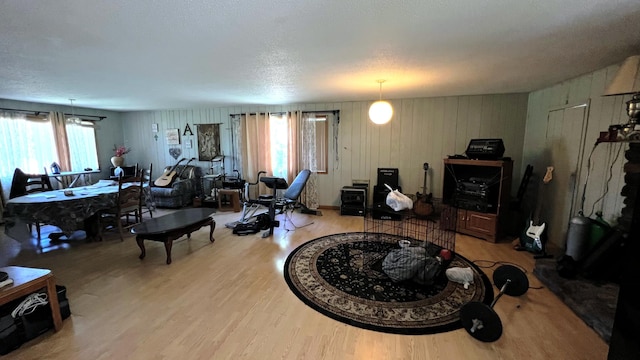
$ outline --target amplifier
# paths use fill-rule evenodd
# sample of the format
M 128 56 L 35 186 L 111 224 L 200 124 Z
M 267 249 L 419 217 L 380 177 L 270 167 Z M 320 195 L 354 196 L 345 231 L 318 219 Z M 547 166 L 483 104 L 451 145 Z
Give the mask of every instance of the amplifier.
M 493 206 L 490 202 L 485 199 L 477 198 L 471 198 L 459 196 L 453 199 L 453 205 L 458 208 L 475 211 L 479 212 L 488 213 L 493 211 Z
M 390 191 L 383 185 L 374 185 L 373 196 L 373 203 L 386 203 L 386 198 Z M 402 193 L 402 188 L 398 185 L 397 190 Z
M 402 220 L 402 213 L 394 211 L 393 209 L 385 204 L 374 204 L 370 210 L 372 219 L 385 220 L 398 221 Z
M 365 208 L 361 206 L 357 206 L 341 205 L 340 210 L 340 215 L 361 216 L 365 216 L 366 214 L 366 210 Z
M 364 188 L 352 187 L 344 186 L 341 191 L 341 202 L 344 204 L 366 204 L 367 194 L 367 190 Z
M 383 186 L 386 184 L 395 189 L 399 186 L 399 168 L 377 168 L 377 186 Z
M 474 159 L 497 160 L 503 156 L 505 150 L 504 145 L 502 139 L 472 139 L 468 145 L 465 153 L 469 159 Z
M 466 195 L 485 199 L 489 197 L 490 189 L 488 185 L 484 182 L 462 181 L 458 181 L 455 191 L 456 196 L 462 195 Z

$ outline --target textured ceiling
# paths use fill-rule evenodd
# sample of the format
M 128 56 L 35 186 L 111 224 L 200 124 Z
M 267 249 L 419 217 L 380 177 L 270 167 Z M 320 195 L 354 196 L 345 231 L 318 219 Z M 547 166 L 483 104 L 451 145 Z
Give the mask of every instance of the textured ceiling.
M 403 0 L 250 1 L 236 0 L 151 1 L 147 0 L 67 0 L 45 1 L 1 0 L 0 5 L 0 98 L 67 105 L 72 97 L 76 106 L 122 111 L 255 104 L 267 105 L 317 102 L 366 101 L 379 98 L 377 79 L 385 79 L 382 96 L 389 99 L 451 95 L 528 92 L 622 61 L 628 55 L 640 54 L 640 7 L 637 0 Z

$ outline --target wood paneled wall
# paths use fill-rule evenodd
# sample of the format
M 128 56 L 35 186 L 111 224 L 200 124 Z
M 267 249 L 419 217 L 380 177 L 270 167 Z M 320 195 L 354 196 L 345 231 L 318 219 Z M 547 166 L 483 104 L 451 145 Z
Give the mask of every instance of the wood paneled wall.
M 584 209 L 585 216 L 591 216 L 600 209 L 609 223 L 615 223 L 625 200 L 620 194 L 624 181 L 623 167 L 624 163 L 624 151 L 629 147 L 622 143 L 602 143 L 594 147 L 600 131 L 606 131 L 611 124 L 628 123 L 625 103 L 631 96 L 601 96 L 614 76 L 620 65 L 614 65 L 558 84 L 529 94 L 526 128 L 523 151 L 523 164 L 532 163 L 538 170 L 545 167 L 545 137 L 547 129 L 547 115 L 550 109 L 582 103 L 589 103 L 589 108 L 582 165 L 577 183 L 578 191 L 576 210 L 571 216 L 577 215 L 577 210 Z M 558 239 L 556 246 L 564 247 L 564 239 Z M 583 191 L 585 196 L 584 205 L 580 205 Z M 583 190 L 586 182 L 586 191 Z
M 527 93 L 404 99 L 391 100 L 395 113 L 390 123 L 380 126 L 372 124 L 368 118 L 368 108 L 372 102 L 346 102 L 273 106 L 246 106 L 198 109 L 132 112 L 123 114 L 123 123 L 125 144 L 136 149 L 127 158 L 143 165 L 153 162 L 155 171 L 158 176 L 162 168 L 176 162 L 169 154 L 164 134 L 165 129 L 179 128 L 181 135 L 188 123 L 194 135 L 181 136 L 182 157 L 197 157 L 197 123 L 221 123 L 221 136 L 222 150 L 225 155 L 231 154 L 230 114 L 252 112 L 271 112 L 297 110 L 309 111 L 340 110 L 340 119 L 336 138 L 331 136 L 329 146 L 329 174 L 319 176 L 319 198 L 321 206 L 339 206 L 340 189 L 354 180 L 369 180 L 371 191 L 376 183 L 377 169 L 388 167 L 399 168 L 400 185 L 405 193 L 414 193 L 421 190 L 424 175 L 422 164 L 427 161 L 431 167 L 428 180 L 428 191 L 433 192 L 435 197 L 441 197 L 443 170 L 442 159 L 449 155 L 464 153 L 471 138 L 503 138 L 506 149 L 505 155 L 514 159 L 516 168 L 520 168 L 521 163 L 527 108 Z M 520 178 L 520 173 L 514 170 L 513 188 L 517 189 Z M 226 173 L 232 172 L 232 159 L 226 158 Z M 211 165 L 207 162 L 193 162 L 207 171 Z M 158 123 L 159 133 L 152 133 L 152 123 Z M 184 140 L 192 140 L 192 149 L 186 149 Z M 328 134 L 335 134 L 332 127 Z

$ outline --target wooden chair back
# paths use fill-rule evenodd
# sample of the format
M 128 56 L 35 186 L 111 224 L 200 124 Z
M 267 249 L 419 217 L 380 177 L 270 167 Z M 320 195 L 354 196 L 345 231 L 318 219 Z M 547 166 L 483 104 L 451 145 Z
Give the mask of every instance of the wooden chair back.
M 139 172 L 137 176 L 131 177 L 123 177 L 119 179 L 118 198 L 118 206 L 122 211 L 130 209 L 138 209 L 142 196 L 142 190 L 143 180 Z
M 27 174 L 17 167 L 14 171 L 10 192 L 10 199 L 11 199 L 33 193 L 49 191 L 53 190 L 48 174 Z M 37 239 L 40 240 L 41 234 L 40 228 L 41 224 L 39 222 L 35 222 L 37 233 Z M 31 232 L 33 223 L 29 223 L 29 231 Z
M 114 210 L 104 212 L 103 216 L 111 217 L 118 229 L 121 241 L 124 241 L 124 229 L 129 228 L 141 221 L 141 214 L 140 203 L 142 195 L 142 179 L 139 172 L 133 177 L 123 177 L 118 180 L 118 197 L 116 207 Z M 133 222 L 128 221 L 130 216 L 133 216 L 134 220 Z M 123 217 L 126 223 L 123 226 Z
M 14 171 L 10 193 L 10 199 L 32 193 L 48 191 L 53 190 L 50 180 L 47 174 L 27 174 L 17 167 Z

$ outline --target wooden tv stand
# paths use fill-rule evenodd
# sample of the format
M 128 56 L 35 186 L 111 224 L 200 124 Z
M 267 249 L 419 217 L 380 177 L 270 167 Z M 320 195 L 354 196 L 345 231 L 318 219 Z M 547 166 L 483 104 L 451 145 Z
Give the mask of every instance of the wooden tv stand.
M 460 159 L 444 159 L 443 200 L 444 207 L 443 212 L 443 223 L 448 225 L 448 230 L 452 230 L 493 242 L 497 242 L 503 233 L 505 215 L 507 210 L 510 196 L 513 162 L 512 160 L 482 160 Z M 475 185 L 483 190 L 478 190 Z

